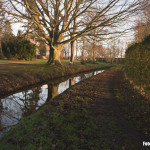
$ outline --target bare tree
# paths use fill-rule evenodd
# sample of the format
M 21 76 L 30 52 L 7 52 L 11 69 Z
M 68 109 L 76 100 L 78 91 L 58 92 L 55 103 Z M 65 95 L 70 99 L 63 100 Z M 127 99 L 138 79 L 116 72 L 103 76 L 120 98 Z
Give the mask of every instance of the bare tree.
M 0 18 L 1 16 L 0 21 L 0 59 L 4 59 L 5 58 L 3 54 L 1 42 L 2 38 L 2 30 L 3 26 L 2 23 L 4 19 L 4 13 L 1 9 L 0 11 Z M 3 3 L 2 2 L 1 0 L 0 1 L 0 8 L 1 8 Z
M 45 38 L 50 46 L 50 52 L 49 63 L 60 64 L 60 54 L 64 45 L 79 38 L 96 29 L 99 29 L 98 37 L 104 35 L 103 31 L 104 27 L 106 30 L 110 25 L 114 25 L 128 17 L 132 14 L 139 9 L 137 5 L 141 2 L 138 0 L 106 0 L 102 1 L 96 0 L 4 0 L 5 5 L 1 9 L 7 13 L 8 13 L 10 18 L 13 17 L 13 20 L 19 22 L 17 21 L 24 23 L 27 27 L 32 29 L 38 36 Z M 96 2 L 99 8 L 93 16 L 88 22 L 84 22 L 83 19 L 86 15 L 90 8 L 95 6 Z M 74 30 L 70 36 L 71 31 L 73 30 L 73 24 L 75 17 L 77 22 L 76 30 Z
M 75 64 L 74 52 L 75 46 L 75 40 L 72 40 L 71 43 L 71 51 L 70 64 Z M 74 36 L 75 31 L 76 33 L 77 19 L 77 15 L 75 15 L 73 22 L 73 26 L 72 29 L 73 27 L 71 34 L 72 39 Z M 78 13 L 79 9 L 78 11 L 79 8 L 78 6 L 79 6 L 77 3 L 79 2 L 76 1 L 76 8 Z
M 71 51 L 70 64 L 75 64 L 74 52 L 75 46 L 75 41 L 71 41 Z M 74 34 L 76 30 L 76 18 L 74 18 L 73 32 Z M 71 36 L 72 36 L 72 35 L 71 34 Z
M 2 34 L 2 25 L 0 23 L 0 59 L 3 59 L 4 57 L 1 44 Z
M 137 42 L 141 42 L 146 36 L 150 34 L 150 0 L 146 0 L 142 5 L 143 5 L 145 6 L 143 10 L 142 9 L 142 13 L 140 13 L 138 21 L 136 22 L 135 31 L 135 39 Z
M 85 39 L 86 41 L 85 37 L 81 37 L 83 38 L 80 40 L 82 40 L 82 44 L 81 57 L 81 64 L 84 64 L 85 62 L 85 53 L 86 43 Z

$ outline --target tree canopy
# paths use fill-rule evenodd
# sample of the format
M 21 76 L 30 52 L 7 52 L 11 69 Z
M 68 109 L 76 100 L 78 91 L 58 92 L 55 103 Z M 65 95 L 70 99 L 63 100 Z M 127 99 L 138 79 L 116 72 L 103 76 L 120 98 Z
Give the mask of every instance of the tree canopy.
M 103 36 L 108 34 L 107 29 L 116 27 L 118 23 L 128 18 L 132 14 L 139 10 L 139 6 L 140 0 L 102 0 L 104 1 L 98 0 L 6 0 L 2 9 L 4 11 L 8 14 L 10 18 L 13 17 L 13 21 L 22 23 L 29 29 L 36 33 L 36 35 L 45 39 L 49 43 L 50 47 L 50 56 L 49 63 L 55 63 L 60 61 L 60 53 L 64 45 L 69 42 L 73 41 L 82 36 L 87 36 L 85 35 L 93 36 L 91 31 L 97 30 L 97 36 Z M 108 30 L 112 35 L 112 30 Z M 75 26 L 74 24 L 74 20 L 76 20 Z M 92 14 L 92 18 L 90 15 L 88 14 Z

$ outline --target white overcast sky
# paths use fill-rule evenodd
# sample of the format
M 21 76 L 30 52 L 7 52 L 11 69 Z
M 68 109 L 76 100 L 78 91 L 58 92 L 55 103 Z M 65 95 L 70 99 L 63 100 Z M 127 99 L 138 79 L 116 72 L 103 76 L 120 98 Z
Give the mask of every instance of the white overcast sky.
M 21 27 L 23 26 L 19 23 L 14 23 L 16 24 L 12 24 L 12 28 L 14 35 L 17 35 L 18 30 L 25 30 Z

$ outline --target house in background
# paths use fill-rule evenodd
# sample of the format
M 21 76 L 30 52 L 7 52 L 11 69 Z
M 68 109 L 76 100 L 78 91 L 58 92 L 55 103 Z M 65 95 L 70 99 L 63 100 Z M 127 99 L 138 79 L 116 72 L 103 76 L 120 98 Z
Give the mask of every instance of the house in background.
M 28 40 L 32 43 L 36 45 L 36 56 L 41 56 L 39 55 L 44 56 L 49 56 L 49 52 L 50 48 L 48 44 L 47 45 L 45 41 L 40 39 L 34 35 L 34 34 L 30 32 L 28 33 L 22 34 L 22 31 L 20 30 L 18 30 L 17 36 L 22 37 Z
M 24 38 L 28 40 L 32 43 L 36 45 L 36 56 L 34 57 L 38 58 L 42 58 L 45 59 L 49 57 L 50 49 L 49 45 L 47 44 L 46 43 L 44 39 L 43 40 L 34 35 L 33 33 L 29 32 L 22 34 L 22 31 L 20 30 L 18 30 L 17 36 L 22 37 L 20 38 Z M 67 58 L 65 48 L 61 51 L 60 58 L 61 59 L 69 59 L 69 55 Z M 67 51 L 69 51 L 69 50 L 67 47 Z

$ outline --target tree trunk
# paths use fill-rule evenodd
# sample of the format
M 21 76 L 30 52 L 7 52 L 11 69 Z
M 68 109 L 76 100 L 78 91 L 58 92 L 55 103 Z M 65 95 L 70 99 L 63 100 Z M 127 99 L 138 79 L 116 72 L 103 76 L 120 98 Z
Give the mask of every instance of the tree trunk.
M 60 58 L 60 54 L 62 50 L 62 47 L 61 46 L 53 47 L 50 45 L 50 51 L 49 58 L 47 63 L 51 65 L 61 65 Z
M 48 94 L 46 102 L 47 101 L 48 101 L 52 99 L 58 95 L 58 86 L 60 85 L 56 84 L 58 85 L 54 85 L 48 84 Z
M 94 39 L 93 48 L 93 63 L 95 63 L 95 41 Z
M 84 49 L 85 43 L 85 39 L 83 37 L 82 41 L 83 39 L 83 46 L 81 54 L 81 64 L 85 64 Z
M 75 64 L 74 54 L 75 42 L 76 41 L 71 41 L 71 53 L 70 64 Z M 74 18 L 73 32 L 74 34 L 76 31 L 76 23 L 77 17 Z M 71 37 L 74 37 L 74 35 L 71 35 Z
M 73 87 L 73 78 L 69 79 L 69 89 L 72 85 Z
M 47 63 L 50 64 L 52 64 L 54 61 L 53 57 L 54 55 L 54 50 L 50 44 L 49 45 L 50 48 L 49 53 L 49 58 Z
M 74 55 L 74 53 L 75 41 L 71 41 L 71 51 L 70 64 L 75 64 Z
M 78 58 L 77 54 L 78 50 L 77 52 L 78 48 L 78 44 L 76 39 L 76 61 Z
M 5 59 L 5 55 L 4 57 L 1 44 L 1 36 L 0 39 L 0 59 Z

